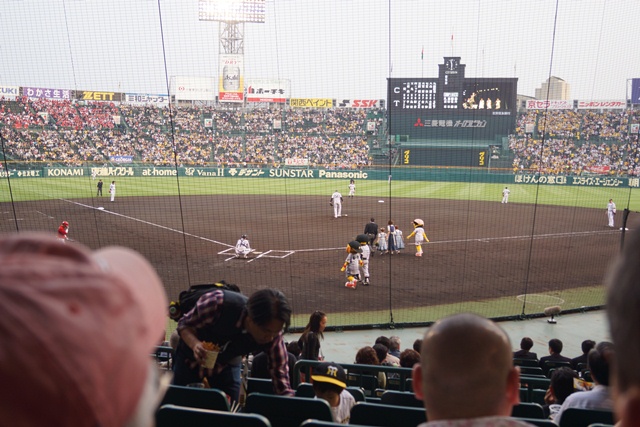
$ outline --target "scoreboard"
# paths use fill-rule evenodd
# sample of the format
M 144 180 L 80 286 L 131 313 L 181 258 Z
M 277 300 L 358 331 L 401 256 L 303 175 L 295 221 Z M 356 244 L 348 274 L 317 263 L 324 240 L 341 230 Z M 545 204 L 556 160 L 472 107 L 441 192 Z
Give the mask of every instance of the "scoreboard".
M 517 108 L 517 78 L 465 78 L 465 64 L 460 64 L 460 57 L 444 57 L 444 63 L 439 65 L 439 76 L 435 78 L 388 78 L 388 98 L 389 130 L 391 135 L 408 135 L 412 141 L 447 140 L 494 140 L 500 136 L 506 136 L 514 131 Z
M 408 147 L 401 150 L 401 165 L 406 166 L 424 165 L 431 166 L 449 166 L 472 167 L 486 167 L 488 164 L 488 148 L 462 148 L 440 147 L 424 148 L 426 147 Z

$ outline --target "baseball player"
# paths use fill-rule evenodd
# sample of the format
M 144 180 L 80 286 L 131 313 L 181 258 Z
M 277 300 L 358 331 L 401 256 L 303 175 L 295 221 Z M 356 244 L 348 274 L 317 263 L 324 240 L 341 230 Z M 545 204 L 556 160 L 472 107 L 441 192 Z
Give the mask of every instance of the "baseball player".
M 366 234 L 361 234 L 356 237 L 356 241 L 359 242 L 361 251 L 361 258 L 362 262 L 361 266 L 363 281 L 362 279 L 362 284 L 368 287 L 370 283 L 369 280 L 369 266 L 371 250 L 369 245 L 370 237 Z
M 332 205 L 334 210 L 334 218 L 342 217 L 341 216 L 341 211 L 343 198 L 341 194 L 337 189 L 332 195 L 331 198 L 330 205 Z
M 62 221 L 62 222 L 57 231 L 57 236 L 63 243 L 67 241 L 68 240 L 68 236 L 69 224 L 67 221 Z
M 614 218 L 615 220 L 615 215 L 617 211 L 616 206 L 612 199 L 609 199 L 609 202 L 607 206 L 608 226 L 611 228 L 615 227 Z
M 506 186 L 502 192 L 502 199 L 501 203 L 504 204 L 508 203 L 508 202 L 510 191 L 507 186 Z
M 352 178 L 348 186 L 349 191 L 348 196 L 349 197 L 354 197 L 355 195 L 355 191 L 356 185 L 355 187 L 355 182 Z
M 247 239 L 247 235 L 243 234 L 239 240 L 237 242 L 235 248 L 235 252 L 238 257 L 240 257 L 247 258 L 248 254 L 252 251 L 249 240 Z
M 346 250 L 348 255 L 341 269 L 342 273 L 346 271 L 347 282 L 345 283 L 345 287 L 356 289 L 357 283 L 360 277 L 360 268 L 363 264 L 360 255 L 362 251 L 360 243 L 354 240 L 348 243 Z
M 97 192 L 96 197 L 100 196 L 101 198 L 102 196 L 103 183 L 102 179 L 99 179 L 99 180 L 96 187 L 97 187 Z
M 409 239 L 415 235 L 416 255 L 414 256 L 421 257 L 423 253 L 421 245 L 424 241 L 429 242 L 429 240 L 424 230 L 424 221 L 420 219 L 414 219 L 413 224 L 414 229 L 410 235 L 406 238 Z
M 110 201 L 113 202 L 114 202 L 115 197 L 116 189 L 115 181 L 112 181 L 109 188 L 109 192 L 111 196 Z

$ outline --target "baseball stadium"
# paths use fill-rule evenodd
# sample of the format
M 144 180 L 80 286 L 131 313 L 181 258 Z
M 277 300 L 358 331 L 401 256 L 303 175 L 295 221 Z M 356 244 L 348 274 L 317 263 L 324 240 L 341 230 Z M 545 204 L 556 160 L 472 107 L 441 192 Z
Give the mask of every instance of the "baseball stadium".
M 640 79 L 619 79 L 632 93 L 569 97 L 551 92 L 552 84 L 564 83 L 549 66 L 548 46 L 535 53 L 547 70 L 535 76 L 536 96 L 526 96 L 520 69 L 506 62 L 485 72 L 476 42 L 455 39 L 449 28 L 443 29 L 443 46 L 437 51 L 435 42 L 419 41 L 409 53 L 405 36 L 395 36 L 394 8 L 407 2 L 390 0 L 376 40 L 383 67 L 377 83 L 381 90 L 344 95 L 333 79 L 354 83 L 367 75 L 365 68 L 346 70 L 298 63 L 309 72 L 294 75 L 296 67 L 276 54 L 301 54 L 288 40 L 263 53 L 260 35 L 278 35 L 277 19 L 302 7 L 291 2 L 255 1 L 262 13 L 230 17 L 203 10 L 204 0 L 181 9 L 172 1 L 98 5 L 96 1 L 55 3 L 50 22 L 36 21 L 44 34 L 55 33 L 46 52 L 14 22 L 31 2 L 17 2 L 2 14 L 3 34 L 16 33 L 19 73 L 0 72 L 1 233 L 40 231 L 55 235 L 62 221 L 68 222 L 64 243 L 99 248 L 114 245 L 129 247 L 143 254 L 158 272 L 170 301 L 192 285 L 224 281 L 238 285 L 246 296 L 262 288 L 279 288 L 287 297 L 293 310 L 292 330 L 302 330 L 311 312 L 322 310 L 332 315 L 329 329 L 362 329 L 426 325 L 450 314 L 468 311 L 496 320 L 541 317 L 547 307 L 559 306 L 564 313 L 603 308 L 605 270 L 640 219 L 638 131 Z M 343 270 L 349 246 L 372 220 L 379 232 L 371 238 L 367 286 L 364 272 L 352 280 Z M 350 43 L 347 34 L 323 40 L 303 37 L 311 51 L 331 50 Z M 240 255 L 235 248 L 240 237 L 245 235 L 251 250 Z M 416 243 L 414 230 L 421 223 L 427 240 Z M 411 55 L 414 66 L 402 68 L 402 58 Z M 256 66 L 270 58 L 276 68 Z M 87 16 L 103 17 L 84 27 Z M 103 57 L 91 59 L 105 42 Z M 601 72 L 593 86 L 610 77 Z M 481 8 L 475 15 L 501 12 Z M 141 47 L 127 46 L 138 37 Z

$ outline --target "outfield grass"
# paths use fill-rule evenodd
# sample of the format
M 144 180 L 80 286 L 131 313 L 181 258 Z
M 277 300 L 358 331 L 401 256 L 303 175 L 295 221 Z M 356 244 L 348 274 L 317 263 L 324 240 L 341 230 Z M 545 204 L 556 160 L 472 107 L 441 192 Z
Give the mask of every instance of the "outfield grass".
M 521 298 L 512 296 L 500 298 L 436 305 L 397 309 L 393 310 L 393 322 L 398 324 L 415 322 L 415 319 L 437 319 L 461 312 L 471 312 L 489 318 L 502 318 L 514 316 L 521 314 L 525 316 L 540 314 L 545 307 L 561 304 L 563 310 L 574 310 L 589 307 L 595 307 L 603 305 L 605 300 L 605 286 L 590 286 L 540 294 L 529 294 L 526 305 Z M 335 325 L 382 325 L 390 323 L 390 310 L 374 310 L 359 312 L 331 312 L 331 323 Z M 297 314 L 293 313 L 291 325 L 296 330 L 304 327 L 308 320 L 308 313 Z M 167 339 L 178 324 L 167 318 Z
M 233 194 L 288 195 L 323 195 L 328 197 L 337 189 L 346 196 L 348 180 L 284 178 L 280 179 L 258 178 L 203 178 L 185 177 L 175 178 L 153 177 L 126 177 L 116 178 L 117 198 L 132 196 L 157 196 Z M 595 208 L 605 209 L 609 198 L 613 198 L 620 210 L 628 207 L 632 211 L 640 211 L 640 194 L 639 189 L 518 184 L 510 184 L 510 203 L 520 203 Z M 357 196 L 372 196 L 384 199 L 396 197 L 400 198 L 499 201 L 504 184 L 418 181 L 372 181 L 358 180 L 356 191 Z M 97 180 L 86 178 L 27 178 L 11 180 L 11 194 L 7 179 L 0 180 L 0 202 L 56 199 L 89 198 L 95 196 Z M 104 179 L 103 195 L 107 197 L 110 180 Z
M 418 319 L 437 319 L 460 312 L 472 312 L 486 317 L 497 318 L 513 316 L 521 313 L 526 316 L 541 313 L 546 306 L 561 305 L 563 310 L 572 310 L 603 305 L 605 300 L 605 286 L 590 286 L 585 287 L 554 291 L 541 294 L 528 294 L 526 305 L 521 298 L 511 296 L 500 298 L 478 300 L 436 305 L 397 309 L 393 310 L 394 323 L 409 323 Z M 379 324 L 389 320 L 389 310 L 380 310 L 379 311 L 351 312 L 331 312 L 332 324 L 356 324 L 353 317 L 357 317 L 357 324 Z M 304 315 L 297 315 L 293 324 L 304 325 L 306 320 Z

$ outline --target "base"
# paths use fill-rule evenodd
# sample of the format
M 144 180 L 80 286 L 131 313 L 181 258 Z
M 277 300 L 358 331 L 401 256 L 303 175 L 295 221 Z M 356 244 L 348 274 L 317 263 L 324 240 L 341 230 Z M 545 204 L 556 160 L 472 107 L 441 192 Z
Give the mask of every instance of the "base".
M 550 324 L 555 324 L 558 322 L 553 318 L 549 319 L 546 321 Z

